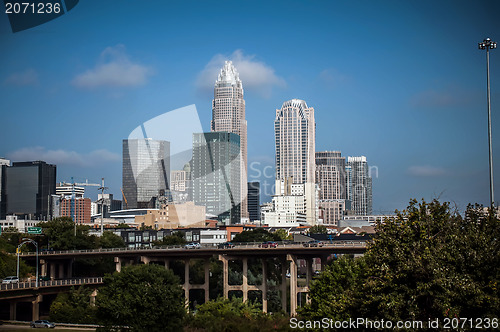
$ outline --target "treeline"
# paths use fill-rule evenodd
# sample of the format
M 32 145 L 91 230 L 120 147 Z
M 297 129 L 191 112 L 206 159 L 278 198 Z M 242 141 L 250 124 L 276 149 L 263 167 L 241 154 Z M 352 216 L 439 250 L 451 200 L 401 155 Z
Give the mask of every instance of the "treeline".
M 110 231 L 105 231 L 101 237 L 89 234 L 90 227 L 86 225 L 76 225 L 76 233 L 75 230 L 75 225 L 70 217 L 56 218 L 51 221 L 39 223 L 37 226 L 42 228 L 42 235 L 37 235 L 33 234 L 19 233 L 17 229 L 12 227 L 4 230 L 0 236 L 0 278 L 4 278 L 7 276 L 16 275 L 17 258 L 15 254 L 17 249 L 23 238 L 29 238 L 37 242 L 39 251 L 48 250 L 93 249 L 102 248 L 116 248 L 125 246 L 123 239 Z M 98 259 L 92 260 L 78 259 L 75 266 L 76 272 L 83 272 L 79 276 L 103 275 L 104 273 L 113 271 L 114 266 L 112 260 L 108 259 Z M 25 264 L 21 258 L 20 263 L 20 275 L 21 279 L 34 275 L 34 268 Z M 29 243 L 20 247 L 21 252 L 35 252 L 35 246 Z

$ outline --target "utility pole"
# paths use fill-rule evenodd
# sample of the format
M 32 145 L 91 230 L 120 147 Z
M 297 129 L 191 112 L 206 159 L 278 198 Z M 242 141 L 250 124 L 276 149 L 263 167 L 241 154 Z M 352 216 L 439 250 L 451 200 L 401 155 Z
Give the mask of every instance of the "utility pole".
M 104 209 L 104 190 L 106 190 L 109 188 L 104 186 L 104 178 L 102 178 L 102 184 L 100 188 L 97 189 L 100 190 L 101 190 L 101 236 L 103 235 L 104 227 L 103 227 Z

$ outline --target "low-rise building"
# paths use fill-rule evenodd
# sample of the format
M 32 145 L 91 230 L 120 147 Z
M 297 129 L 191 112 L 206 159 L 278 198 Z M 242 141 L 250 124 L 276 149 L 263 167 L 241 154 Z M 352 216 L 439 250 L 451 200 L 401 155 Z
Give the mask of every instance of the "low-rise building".
M 195 205 L 194 202 L 185 202 L 187 203 L 177 204 L 170 203 L 164 205 L 158 210 L 154 209 L 148 210 L 146 215 L 136 216 L 135 221 L 138 225 L 149 226 L 155 229 L 173 229 L 181 227 L 206 227 L 206 210 L 204 206 Z
M 0 220 L 0 226 L 3 232 L 5 229 L 12 228 L 16 228 L 18 232 L 22 233 L 26 233 L 28 227 L 33 227 L 37 226 L 38 223 L 43 222 L 39 220 L 19 219 L 18 216 L 13 216 L 9 215 L 11 216 L 6 216 L 6 220 Z

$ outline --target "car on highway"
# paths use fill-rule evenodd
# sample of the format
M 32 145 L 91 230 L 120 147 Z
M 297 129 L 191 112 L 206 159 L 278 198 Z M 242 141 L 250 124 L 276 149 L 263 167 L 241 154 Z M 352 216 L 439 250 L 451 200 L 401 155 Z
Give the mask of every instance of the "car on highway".
M 307 242 L 302 245 L 305 247 L 323 247 L 324 243 L 318 240 L 313 240 L 308 242 Z
M 226 243 L 222 243 L 218 244 L 218 249 L 227 249 L 234 248 L 234 244 L 233 244 L 230 242 L 224 242 Z
M 276 248 L 278 247 L 278 243 L 273 241 L 268 241 L 266 242 L 265 242 L 259 245 L 259 247 L 264 248 Z
M 30 325 L 33 328 L 55 328 L 55 324 L 45 320 L 35 320 L 37 321 L 32 321 Z
M 2 284 L 7 284 L 18 283 L 19 281 L 18 277 L 16 276 L 9 276 L 7 277 L 2 280 Z
M 189 243 L 185 245 L 185 248 L 188 249 L 200 249 L 201 247 L 202 246 L 198 243 L 194 242 L 190 243 Z

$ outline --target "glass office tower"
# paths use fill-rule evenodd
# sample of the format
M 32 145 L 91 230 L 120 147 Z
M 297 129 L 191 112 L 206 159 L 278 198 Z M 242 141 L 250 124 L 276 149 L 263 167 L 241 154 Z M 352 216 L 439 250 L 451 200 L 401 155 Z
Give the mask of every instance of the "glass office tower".
M 148 139 L 127 139 L 123 140 L 123 162 L 122 187 L 124 198 L 124 208 L 150 208 L 155 207 L 157 198 L 161 196 L 169 196 L 170 156 L 170 143 L 167 141 Z

